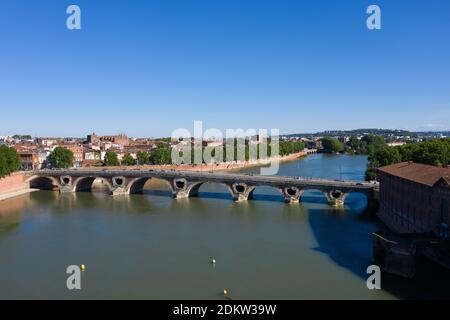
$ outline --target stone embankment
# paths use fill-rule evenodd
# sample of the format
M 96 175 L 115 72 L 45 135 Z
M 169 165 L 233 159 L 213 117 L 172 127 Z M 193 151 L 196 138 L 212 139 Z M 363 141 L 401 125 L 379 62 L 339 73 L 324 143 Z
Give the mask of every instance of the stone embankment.
M 0 178 L 0 201 L 30 192 L 35 190 L 29 188 L 29 184 L 26 181 L 28 177 L 24 172 L 15 172 L 3 178 Z

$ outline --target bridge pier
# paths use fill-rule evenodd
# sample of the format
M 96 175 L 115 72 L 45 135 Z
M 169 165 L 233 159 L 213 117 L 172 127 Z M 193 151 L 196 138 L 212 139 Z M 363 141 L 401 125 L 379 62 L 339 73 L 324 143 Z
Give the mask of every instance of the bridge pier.
M 73 178 L 70 176 L 64 175 L 66 176 L 63 176 L 59 177 L 59 189 L 60 193 L 73 193 L 76 191 L 75 186 L 73 182 Z
M 255 186 L 247 185 L 246 183 L 240 182 L 236 182 L 232 184 L 227 184 L 228 189 L 229 189 L 233 199 L 233 201 L 237 202 L 246 201 L 251 198 L 252 193 L 255 188 Z
M 183 178 L 175 178 L 171 180 L 168 182 L 170 183 L 172 192 L 175 199 L 180 199 L 187 198 L 192 196 L 196 196 L 199 188 L 201 184 L 201 182 L 195 181 L 188 181 L 187 179 Z
M 75 189 L 71 186 L 65 185 L 64 186 L 60 186 L 59 190 L 61 194 L 62 193 L 75 193 Z
M 326 195 L 328 202 L 328 204 L 337 207 L 342 207 L 344 204 L 345 199 L 347 195 L 348 194 L 339 190 L 333 190 L 328 192 L 327 191 Z
M 284 197 L 284 201 L 287 203 L 296 203 L 300 202 L 300 198 L 302 193 L 304 191 L 296 187 L 290 186 L 286 186 L 288 187 L 280 188 L 280 190 Z
M 122 195 L 126 195 L 130 194 L 130 189 L 127 185 L 127 179 L 123 176 L 115 176 L 111 178 L 112 185 L 110 188 L 111 192 L 110 190 L 111 195 L 115 196 Z

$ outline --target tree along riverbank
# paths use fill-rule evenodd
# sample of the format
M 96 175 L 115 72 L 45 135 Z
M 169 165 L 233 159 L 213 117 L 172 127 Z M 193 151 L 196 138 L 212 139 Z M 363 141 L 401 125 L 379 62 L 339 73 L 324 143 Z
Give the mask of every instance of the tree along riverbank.
M 169 170 L 192 171 L 226 171 L 246 168 L 251 167 L 268 165 L 276 161 L 284 162 L 285 161 L 292 161 L 304 157 L 308 155 L 308 151 L 304 150 L 302 151 L 283 156 L 276 156 L 268 158 L 243 161 L 238 161 L 219 163 L 204 164 L 198 165 L 187 164 L 175 165 L 171 164 L 157 165 L 144 165 L 122 166 L 89 167 L 77 169 L 78 170 L 88 169 L 90 170 L 94 169 L 101 170 L 105 169 L 118 170 L 124 169 L 133 170 L 149 170 L 160 169 Z

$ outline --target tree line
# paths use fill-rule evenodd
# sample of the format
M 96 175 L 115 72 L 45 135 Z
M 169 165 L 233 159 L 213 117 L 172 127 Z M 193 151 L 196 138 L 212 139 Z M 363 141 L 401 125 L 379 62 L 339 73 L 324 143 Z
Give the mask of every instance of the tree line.
M 407 161 L 431 165 L 450 165 L 450 138 L 437 138 L 419 142 L 405 144 L 401 146 L 391 147 L 387 145 L 380 146 L 369 155 L 369 160 L 366 175 L 366 180 L 375 180 L 377 177 L 377 168 L 379 167 Z
M 366 135 L 359 139 L 355 136 L 351 136 L 348 142 L 344 143 L 331 136 L 326 136 L 321 139 L 322 144 L 322 148 L 321 152 L 328 153 L 343 153 L 367 155 L 371 154 L 377 149 L 381 146 L 387 145 L 385 139 L 381 136 L 370 135 Z
M 172 164 L 172 148 L 167 144 L 159 144 L 156 148 L 149 152 L 139 151 L 136 155 L 136 159 L 126 154 L 120 162 L 118 159 L 117 154 L 112 151 L 107 151 L 105 155 L 105 161 L 106 166 L 131 165 L 155 164 L 159 165 Z M 246 161 L 250 160 L 252 155 L 256 155 L 255 159 L 260 159 L 277 155 L 272 151 L 270 141 L 266 144 L 268 150 L 263 156 L 260 144 L 251 145 L 251 144 L 245 141 L 244 158 Z M 279 141 L 279 147 L 278 154 L 283 156 L 302 151 L 306 146 L 303 141 Z M 205 151 L 210 152 L 212 157 L 216 157 L 215 148 L 203 146 L 199 147 L 195 146 L 188 146 L 184 148 L 190 148 L 190 161 L 188 159 L 187 163 L 195 163 L 195 154 L 199 153 L 203 155 Z M 238 143 L 235 138 L 232 154 L 227 154 L 226 144 L 222 146 L 222 158 L 218 162 L 225 162 L 229 160 L 236 161 L 238 160 Z M 181 149 L 179 156 L 183 157 L 183 149 Z
M 165 143 L 159 145 L 154 149 L 149 152 L 141 151 L 137 152 L 136 158 L 127 153 L 120 161 L 116 152 L 109 150 L 105 153 L 103 164 L 107 166 L 116 166 L 123 165 L 130 166 L 137 165 L 154 164 L 159 165 L 172 164 L 172 151 L 170 145 Z M 11 173 L 20 169 L 20 157 L 14 148 L 3 145 L 0 145 L 0 177 L 3 177 Z M 63 169 L 72 167 L 75 159 L 72 151 L 63 147 L 56 147 L 46 159 L 52 168 L 59 168 Z M 267 151 L 264 155 L 260 154 L 262 150 L 260 145 L 252 145 L 246 141 L 244 150 L 246 161 L 250 160 L 251 156 L 256 154 L 256 158 L 259 159 L 277 155 L 271 148 L 270 139 L 267 145 Z M 305 143 L 301 141 L 279 141 L 279 147 L 278 154 L 283 156 L 302 151 L 305 147 Z M 194 163 L 194 156 L 196 151 L 205 152 L 206 146 L 199 147 L 191 146 L 191 163 Z M 233 157 L 229 156 L 235 161 L 238 161 L 238 143 L 235 139 L 234 144 Z M 222 145 L 223 151 L 223 162 L 227 161 L 226 147 Z M 215 157 L 215 149 L 212 149 L 211 156 Z
M 368 155 L 368 163 L 365 178 L 368 181 L 377 179 L 377 168 L 379 167 L 406 161 L 412 161 L 418 163 L 433 165 L 448 165 L 450 162 L 450 138 L 440 138 L 431 139 L 420 142 L 407 143 L 400 146 L 389 146 L 383 136 L 367 135 L 359 139 L 355 136 L 350 137 L 348 142 L 344 143 L 332 137 L 326 137 L 322 138 L 322 152 L 329 153 L 343 153 Z

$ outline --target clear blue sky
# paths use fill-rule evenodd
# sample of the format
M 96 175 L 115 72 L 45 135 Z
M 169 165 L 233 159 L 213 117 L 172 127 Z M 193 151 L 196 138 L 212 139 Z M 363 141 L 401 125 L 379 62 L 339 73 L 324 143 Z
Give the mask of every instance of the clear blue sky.
M 388 0 L 296 1 L 274 0 L 165 0 L 158 1 L 70 0 L 1 0 L 0 5 L 0 134 L 28 133 L 40 136 L 82 136 L 93 131 L 99 134 L 127 133 L 131 136 L 168 136 L 176 128 L 192 129 L 194 120 L 202 120 L 206 128 L 278 128 L 284 133 L 317 131 L 327 129 L 349 129 L 367 127 L 419 130 L 441 130 L 450 128 L 450 0 Z M 66 7 L 71 4 L 80 5 L 82 13 L 82 30 L 72 32 L 66 28 Z M 372 32 L 366 28 L 366 8 L 371 4 L 378 4 L 382 11 L 382 30 Z

